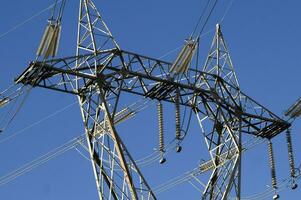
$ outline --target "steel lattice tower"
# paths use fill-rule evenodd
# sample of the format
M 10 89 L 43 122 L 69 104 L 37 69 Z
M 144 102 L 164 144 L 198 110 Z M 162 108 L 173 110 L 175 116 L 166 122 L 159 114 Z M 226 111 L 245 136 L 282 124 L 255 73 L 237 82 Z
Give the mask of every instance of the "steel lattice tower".
M 132 158 L 125 145 L 120 138 L 115 128 L 116 117 L 119 112 L 119 105 L 121 93 L 138 95 L 150 99 L 168 102 L 173 104 L 178 103 L 193 110 L 199 122 L 200 130 L 204 136 L 211 159 L 199 167 L 201 172 L 211 171 L 211 176 L 201 198 L 210 200 L 221 199 L 228 199 L 230 194 L 240 200 L 240 182 L 241 154 L 243 150 L 241 134 L 250 134 L 257 137 L 270 139 L 289 128 L 290 124 L 280 118 L 245 94 L 240 90 L 230 57 L 219 25 L 218 24 L 213 42 L 204 67 L 202 71 L 190 68 L 187 73 L 175 74 L 170 73 L 171 63 L 125 51 L 119 47 L 95 6 L 92 0 L 80 0 L 80 5 L 78 25 L 77 52 L 75 56 L 71 57 L 46 60 L 38 59 L 30 63 L 29 67 L 16 79 L 16 83 L 41 87 L 70 94 L 77 95 L 81 110 L 89 151 L 94 173 L 99 199 L 156 199 L 155 195 Z

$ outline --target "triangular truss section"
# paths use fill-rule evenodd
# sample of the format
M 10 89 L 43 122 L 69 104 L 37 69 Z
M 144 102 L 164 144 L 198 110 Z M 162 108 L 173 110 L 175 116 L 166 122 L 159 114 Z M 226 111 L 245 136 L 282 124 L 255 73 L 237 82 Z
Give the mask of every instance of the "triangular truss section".
M 219 24 L 217 24 L 216 27 L 216 32 L 213 40 L 211 46 L 206 62 L 204 66 L 203 71 L 208 73 L 217 75 L 230 84 L 238 88 L 239 88 L 238 80 L 237 79 L 230 56 L 230 54 L 228 50 Z
M 78 26 L 78 35 L 77 44 L 78 48 L 77 51 L 77 55 L 81 55 L 89 53 L 95 53 L 95 51 L 106 50 L 115 48 L 119 49 L 119 47 L 112 35 L 106 24 L 98 11 L 92 0 L 81 0 L 80 3 L 79 19 Z

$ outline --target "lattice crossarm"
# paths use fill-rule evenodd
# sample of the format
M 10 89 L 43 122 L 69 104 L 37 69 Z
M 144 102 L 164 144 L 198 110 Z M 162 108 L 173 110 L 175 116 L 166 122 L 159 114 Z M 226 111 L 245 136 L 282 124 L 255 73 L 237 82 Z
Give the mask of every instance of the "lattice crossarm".
M 243 128 L 242 132 L 268 138 L 273 137 L 289 127 L 291 125 L 284 121 L 249 97 L 235 87 L 214 75 L 206 74 L 205 77 L 203 72 L 193 71 L 200 75 L 203 82 L 201 86 L 195 85 L 187 80 L 174 80 L 166 73 L 170 64 L 154 59 L 123 51 L 110 50 L 101 52 L 97 56 L 99 65 L 98 69 L 104 69 L 101 74 L 96 75 L 91 72 L 89 66 L 94 64 L 93 60 L 89 59 L 91 55 L 48 61 L 42 63 L 36 62 L 31 64 L 29 68 L 15 81 L 20 83 L 43 87 L 68 93 L 77 94 L 87 89 L 91 85 L 96 85 L 97 80 L 101 80 L 103 85 L 112 92 L 122 83 L 122 91 L 151 98 L 174 103 L 178 90 L 179 92 L 180 104 L 194 108 L 201 104 L 218 102 L 223 109 L 228 110 L 228 114 L 234 116 L 240 115 L 242 120 Z M 83 60 L 84 63 L 91 61 L 90 65 L 83 65 L 79 68 L 72 67 L 77 60 Z M 73 89 L 77 85 L 79 89 Z M 205 111 L 200 109 L 201 112 Z

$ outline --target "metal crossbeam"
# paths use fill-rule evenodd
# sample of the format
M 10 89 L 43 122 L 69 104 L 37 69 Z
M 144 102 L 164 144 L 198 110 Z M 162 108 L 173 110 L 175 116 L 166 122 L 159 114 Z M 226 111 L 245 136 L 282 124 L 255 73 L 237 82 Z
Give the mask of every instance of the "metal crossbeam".
M 290 124 L 280 118 L 232 85 L 226 82 L 220 77 L 216 75 L 190 69 L 188 73 L 180 76 L 173 77 L 168 73 L 172 63 L 170 63 L 124 51 L 115 50 L 101 51 L 96 55 L 98 63 L 104 62 L 98 65 L 97 69 L 104 69 L 100 75 L 94 75 L 86 71 L 89 69 L 88 65 L 84 67 L 79 68 L 73 65 L 78 61 L 85 60 L 89 60 L 93 55 L 91 54 L 84 56 L 73 57 L 40 62 L 36 61 L 31 63 L 29 67 L 16 79 L 16 83 L 27 84 L 78 95 L 84 94 L 88 88 L 94 85 L 99 79 L 110 94 L 115 92 L 113 91 L 120 86 L 118 82 L 122 82 L 122 91 L 147 97 L 174 103 L 177 91 L 179 91 L 180 97 L 180 104 L 186 106 L 199 109 L 195 110 L 207 116 L 206 108 L 200 108 L 200 107 L 210 103 L 214 103 L 218 102 L 223 108 L 228 110 L 232 117 L 236 116 L 240 113 L 242 121 L 242 132 L 266 138 L 272 138 L 290 126 Z M 163 84 L 162 90 L 167 90 L 164 96 L 160 96 L 152 95 L 152 92 Z M 240 102 L 237 102 L 229 91 L 234 91 L 239 94 Z M 81 86 L 78 90 L 74 90 L 76 82 L 80 82 Z M 222 96 L 217 91 L 225 91 Z M 160 94 L 165 93 L 160 90 Z M 217 86 L 215 90 L 213 88 Z

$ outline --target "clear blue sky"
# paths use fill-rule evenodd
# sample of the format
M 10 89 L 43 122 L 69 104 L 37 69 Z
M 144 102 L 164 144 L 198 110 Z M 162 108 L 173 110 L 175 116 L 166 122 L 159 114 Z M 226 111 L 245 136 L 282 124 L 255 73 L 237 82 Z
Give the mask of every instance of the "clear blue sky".
M 280 116 L 287 107 L 300 97 L 300 79 L 301 69 L 300 49 L 301 39 L 300 14 L 301 2 L 295 1 L 265 0 L 241 1 L 236 0 L 222 24 L 222 29 L 229 48 L 242 90 Z M 200 0 L 164 0 L 140 1 L 136 0 L 122 1 L 114 1 L 94 0 L 121 48 L 153 57 L 159 57 L 182 44 L 191 32 L 205 2 Z M 90 163 L 78 154 L 74 149 L 55 159 L 6 185 L 0 187 L 0 199 L 9 200 L 25 199 L 30 200 L 97 199 L 95 184 Z M 83 128 L 78 105 L 73 106 L 62 113 L 26 131 L 9 141 L 0 143 L 0 177 L 14 169 L 56 147 L 83 132 Z M 39 17 L 0 39 L 0 89 L 3 90 L 11 84 L 14 78 L 26 68 L 29 61 L 35 58 L 35 53 L 50 13 L 46 12 Z M 166 165 L 155 164 L 142 169 L 151 186 L 155 187 L 163 182 L 195 167 L 203 159 L 208 158 L 203 139 L 200 135 L 195 118 L 188 136 L 183 145 L 183 154 L 172 153 L 168 155 Z M 33 90 L 23 108 L 10 128 L 0 136 L 0 140 L 77 100 L 72 96 L 37 88 Z M 134 119 L 117 127 L 134 158 L 139 158 L 152 152 L 157 144 L 157 123 L 155 107 L 151 106 L 148 110 L 144 111 Z M 263 192 L 270 183 L 266 145 L 261 145 L 244 154 L 243 162 L 242 196 L 247 196 Z M 49 0 L 39 1 L 10 1 L 1 2 L 0 35 L 14 26 L 53 3 Z M 62 44 L 59 50 L 61 55 L 74 55 L 75 45 L 78 1 L 68 1 L 63 25 Z M 278 181 L 289 176 L 285 136 L 281 135 L 274 139 Z M 199 193 L 188 182 L 159 195 L 158 199 L 199 199 Z M 301 164 L 301 121 L 297 120 L 293 126 L 293 134 L 296 165 Z M 214 29 L 216 22 L 222 17 L 228 1 L 220 1 L 207 26 L 205 32 Z M 166 106 L 166 133 L 169 140 L 174 135 L 173 110 Z M 301 195 L 301 187 L 293 192 L 288 188 L 281 192 L 281 199 L 298 200 Z M 213 31 L 201 39 L 201 58 L 206 55 L 213 36 Z M 165 59 L 170 60 L 177 55 L 173 54 Z

